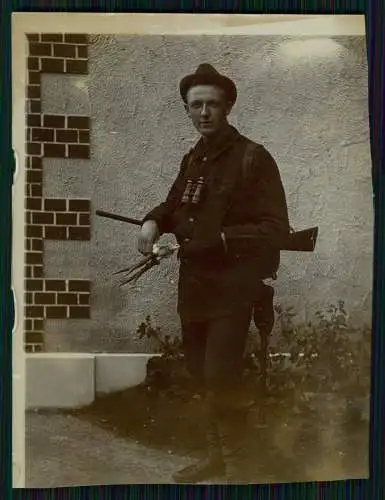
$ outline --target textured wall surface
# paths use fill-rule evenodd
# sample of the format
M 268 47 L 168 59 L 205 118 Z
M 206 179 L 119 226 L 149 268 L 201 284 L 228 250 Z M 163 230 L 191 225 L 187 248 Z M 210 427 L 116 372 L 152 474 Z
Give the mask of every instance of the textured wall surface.
M 314 254 L 284 253 L 277 283 L 277 300 L 283 307 L 294 306 L 302 319 L 311 320 L 315 311 L 341 299 L 345 300 L 352 321 L 358 325 L 371 323 L 371 309 L 373 216 L 367 102 L 367 70 L 364 38 L 308 39 L 273 37 L 175 37 L 113 37 L 91 37 L 89 48 L 89 75 L 69 78 L 65 84 L 49 75 L 51 85 L 42 84 L 42 96 L 46 112 L 88 113 L 91 121 L 91 156 L 85 167 L 80 160 L 49 159 L 44 170 L 44 195 L 50 197 L 91 197 L 92 212 L 98 208 L 139 218 L 164 198 L 176 174 L 182 156 L 197 139 L 179 98 L 178 83 L 181 77 L 195 70 L 200 62 L 209 62 L 236 80 L 240 96 L 229 120 L 243 133 L 266 146 L 277 160 L 287 195 L 291 223 L 297 229 L 320 225 L 319 241 Z M 177 263 L 173 259 L 154 270 L 135 287 L 119 289 L 112 273 L 138 259 L 136 248 L 137 228 L 118 222 L 101 219 L 93 214 L 91 222 L 91 244 L 85 247 L 79 242 L 50 242 L 46 249 L 46 267 L 57 276 L 68 275 L 92 281 L 91 318 L 86 320 L 47 320 L 47 350 L 92 351 L 138 351 L 147 349 L 135 336 L 137 325 L 150 313 L 156 324 L 176 335 L 179 325 L 176 310 Z

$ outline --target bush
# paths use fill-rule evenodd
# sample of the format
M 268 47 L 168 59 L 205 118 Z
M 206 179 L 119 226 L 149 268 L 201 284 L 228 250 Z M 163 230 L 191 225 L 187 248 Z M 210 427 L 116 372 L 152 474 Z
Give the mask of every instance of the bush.
M 348 325 L 344 301 L 339 301 L 337 305 L 331 304 L 325 312 L 316 312 L 316 321 L 296 326 L 294 319 L 296 315 L 292 308 L 283 309 L 279 306 L 276 307 L 276 321 L 281 325 L 277 348 L 269 352 L 267 388 L 271 394 L 287 396 L 292 392 L 311 393 L 342 393 L 353 398 L 368 396 L 370 389 L 370 341 L 371 333 L 369 329 L 359 331 Z M 161 387 L 168 392 L 182 394 L 184 390 L 191 390 L 183 360 L 182 343 L 180 337 L 172 338 L 153 325 L 149 315 L 138 328 L 137 333 L 140 338 L 147 338 L 161 357 L 152 359 L 148 366 L 148 384 Z M 261 371 L 256 343 L 252 345 L 245 358 L 245 378 L 254 390 L 260 381 Z

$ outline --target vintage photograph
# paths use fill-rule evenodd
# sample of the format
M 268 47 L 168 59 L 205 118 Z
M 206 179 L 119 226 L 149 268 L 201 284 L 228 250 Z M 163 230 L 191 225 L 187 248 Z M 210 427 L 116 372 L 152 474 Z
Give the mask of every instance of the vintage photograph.
M 56 22 L 41 14 L 15 22 L 14 44 L 19 51 L 16 80 L 14 136 L 19 165 L 17 202 L 24 214 L 22 271 L 24 284 L 18 299 L 20 354 L 23 358 L 25 391 L 23 484 L 28 488 L 108 484 L 251 484 L 368 478 L 371 320 L 372 314 L 373 218 L 366 47 L 363 16 L 353 21 L 298 16 L 286 24 L 283 16 L 250 16 L 237 25 L 236 16 L 194 16 L 154 15 L 138 30 L 140 15 L 104 16 L 55 15 Z

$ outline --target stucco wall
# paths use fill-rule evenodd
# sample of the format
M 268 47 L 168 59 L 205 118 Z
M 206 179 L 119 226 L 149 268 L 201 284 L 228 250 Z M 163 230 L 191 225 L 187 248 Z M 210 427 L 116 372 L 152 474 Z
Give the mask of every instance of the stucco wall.
M 91 113 L 91 160 L 45 160 L 44 172 L 45 197 L 90 197 L 92 211 L 98 208 L 139 218 L 164 198 L 177 172 L 181 156 L 195 143 L 196 135 L 186 116 L 178 94 L 178 83 L 181 77 L 194 70 L 200 62 L 209 62 L 236 80 L 239 96 L 230 120 L 243 133 L 266 146 L 277 160 L 286 190 L 291 222 L 296 229 L 320 225 L 319 241 L 314 254 L 284 253 L 277 286 L 277 301 L 284 306 L 293 305 L 303 319 L 311 319 L 316 309 L 343 298 L 355 324 L 369 324 L 371 319 L 372 257 L 373 215 L 367 103 L 367 76 L 365 39 L 358 37 L 319 41 L 308 39 L 273 37 L 175 37 L 101 37 L 91 37 L 88 76 L 69 76 L 65 83 L 54 76 L 42 76 L 42 97 L 46 112 Z M 45 243 L 45 272 L 56 276 L 70 271 L 72 276 L 92 280 L 92 316 L 90 320 L 46 320 L 46 349 L 64 351 L 138 351 L 147 349 L 133 335 L 139 323 L 150 313 L 155 323 L 175 335 L 179 326 L 175 309 L 177 269 L 175 258 L 154 270 L 135 287 L 120 289 L 112 273 L 136 260 L 136 228 L 122 223 L 102 219 L 93 215 L 91 243 L 51 241 Z

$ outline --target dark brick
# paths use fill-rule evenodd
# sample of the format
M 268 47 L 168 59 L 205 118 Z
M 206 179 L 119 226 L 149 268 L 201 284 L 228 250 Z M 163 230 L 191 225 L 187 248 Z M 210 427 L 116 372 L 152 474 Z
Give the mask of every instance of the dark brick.
M 26 228 L 26 235 L 27 237 L 36 238 L 41 238 L 43 233 L 42 228 L 42 226 L 28 225 Z
M 90 224 L 90 215 L 88 214 L 80 214 L 79 217 L 79 223 L 81 226 L 86 225 L 84 226 L 89 226 Z
M 37 143 L 30 142 L 28 143 L 27 144 L 27 154 L 32 155 L 41 155 L 41 144 Z
M 25 280 L 25 290 L 30 291 L 42 291 L 43 289 L 43 280 L 41 279 L 29 279 Z
M 25 266 L 24 269 L 25 278 L 32 278 L 32 266 Z
M 90 307 L 86 306 L 70 306 L 69 309 L 69 318 L 78 319 L 86 319 L 90 318 Z
M 41 123 L 41 115 L 39 114 L 28 114 L 27 117 L 27 125 L 29 126 L 40 127 Z
M 27 90 L 27 97 L 31 99 L 40 99 L 41 96 L 40 91 L 41 88 L 40 85 L 28 85 Z
M 31 159 L 31 168 L 36 169 L 42 169 L 42 158 L 37 156 L 32 156 Z
M 32 157 L 30 156 L 26 156 L 25 159 L 25 163 L 26 169 L 31 168 L 31 159 Z
M 53 142 L 54 140 L 54 131 L 53 129 L 43 128 L 33 128 L 32 131 L 32 139 L 33 141 L 42 142 Z
M 29 304 L 28 305 L 33 303 L 33 294 L 32 292 L 28 292 L 24 294 L 24 298 L 25 304 Z
M 40 306 L 26 306 L 25 310 L 26 312 L 26 317 L 29 318 L 43 318 L 44 316 L 44 308 Z
M 87 116 L 68 116 L 67 119 L 67 128 L 72 129 L 84 129 L 86 130 L 90 128 L 90 118 Z
M 38 71 L 40 69 L 39 64 L 39 58 L 37 57 L 28 57 L 27 64 L 28 70 L 36 70 Z
M 88 227 L 69 227 L 68 239 L 70 240 L 87 241 L 91 239 L 91 235 L 90 228 Z
M 70 143 L 77 143 L 78 141 L 78 132 L 75 130 L 57 130 L 56 133 L 56 140 L 57 142 Z
M 34 71 L 30 70 L 28 74 L 28 83 L 31 85 L 40 85 L 41 83 L 40 71 Z
M 24 216 L 25 224 L 27 224 L 27 225 L 32 223 L 31 214 L 31 212 L 27 211 L 26 211 Z
M 47 33 L 41 35 L 41 41 L 44 42 L 62 42 L 63 40 L 63 34 L 61 33 Z
M 26 343 L 33 344 L 38 344 L 43 343 L 44 339 L 44 333 L 40 331 L 29 331 L 24 333 L 24 340 Z
M 86 280 L 70 280 L 68 289 L 69 291 L 80 292 L 90 292 L 90 281 Z
M 43 256 L 42 252 L 27 252 L 26 257 L 26 263 L 29 264 L 42 264 L 43 260 Z
M 41 111 L 41 101 L 39 100 L 30 100 L 30 107 L 29 111 L 32 113 L 40 113 Z
M 40 319 L 34 319 L 33 322 L 33 329 L 36 331 L 43 330 L 44 326 L 44 321 Z
M 47 306 L 46 309 L 46 313 L 45 317 L 49 319 L 60 319 L 67 318 L 67 307 L 61 306 Z
M 89 159 L 90 157 L 90 146 L 86 145 L 69 145 L 68 157 L 70 158 L 77 159 Z
M 65 280 L 46 279 L 45 282 L 45 290 L 48 291 L 65 291 L 66 289 L 66 284 Z
M 30 183 L 41 183 L 42 181 L 42 170 L 38 170 L 30 169 L 27 172 L 27 182 Z
M 64 73 L 64 59 L 52 58 L 43 58 L 41 61 L 41 71 L 47 73 Z
M 34 224 L 54 224 L 54 214 L 49 212 L 34 212 L 33 215 L 33 219 L 32 219 Z
M 49 43 L 37 43 L 33 42 L 29 44 L 29 52 L 31 56 L 48 56 L 52 55 L 52 45 Z
M 57 298 L 58 304 L 71 305 L 78 304 L 78 298 L 76 293 L 59 293 Z
M 76 45 L 66 44 L 54 44 L 54 55 L 55 57 L 74 58 L 76 57 Z
M 43 156 L 46 157 L 65 158 L 65 145 L 63 144 L 48 144 L 48 143 L 43 145 L 44 149 L 44 153 Z
M 77 214 L 60 213 L 56 213 L 56 224 L 59 225 L 76 225 L 77 223 Z
M 33 42 L 38 42 L 39 40 L 39 34 L 27 33 L 26 36 L 28 40 L 28 41 Z
M 64 128 L 65 126 L 65 116 L 57 115 L 43 115 L 43 126 L 45 127 Z
M 77 57 L 80 58 L 88 58 L 88 46 L 86 45 L 80 45 L 78 46 L 77 47 Z
M 26 131 L 26 141 L 29 142 L 31 141 L 31 128 L 27 128 Z
M 79 133 L 79 141 L 80 143 L 84 143 L 89 144 L 90 142 L 90 134 L 89 130 L 80 130 Z
M 45 239 L 54 240 L 67 240 L 67 228 L 65 227 L 56 226 L 48 227 L 50 226 L 46 227 L 45 228 L 44 233 L 44 237 Z
M 70 33 L 72 34 L 64 34 L 64 41 L 67 43 L 84 44 L 88 44 L 88 35 L 86 34 L 74 34 Z
M 24 330 L 32 330 L 33 328 L 33 321 L 30 319 L 25 319 L 24 322 Z
M 44 200 L 44 209 L 48 211 L 65 211 L 66 209 L 66 200 L 64 199 L 48 199 L 48 198 Z
M 25 183 L 24 190 L 25 197 L 27 197 L 31 196 L 31 185 L 27 183 Z
M 26 353 L 33 353 L 44 352 L 44 344 L 43 342 L 39 343 L 27 342 L 25 340 L 25 343 L 24 348 Z
M 40 183 L 36 183 L 31 185 L 31 190 L 30 195 L 33 197 L 42 197 L 42 184 Z
M 90 200 L 86 199 L 70 199 L 69 202 L 69 211 L 76 211 L 89 212 L 90 210 Z
M 90 294 L 84 293 L 86 294 L 78 294 L 78 298 L 79 304 L 84 305 L 89 305 L 90 303 Z
M 42 206 L 42 202 L 41 198 L 32 198 L 28 197 L 26 201 L 26 208 L 30 210 L 41 210 Z
M 36 293 L 35 296 L 35 304 L 38 305 L 44 305 L 55 304 L 56 300 L 56 297 L 55 293 L 45 292 L 41 292 L 43 293 Z
M 43 278 L 43 266 L 33 266 L 33 277 L 36 278 Z
M 32 240 L 28 238 L 27 238 L 23 241 L 25 241 L 25 245 L 24 246 L 25 250 L 31 250 Z
M 42 239 L 38 238 L 40 239 L 33 239 L 32 242 L 32 250 L 35 251 L 43 251 L 43 243 Z
M 88 60 L 86 59 L 76 59 L 70 60 L 72 59 L 67 59 L 66 62 L 66 73 L 69 74 L 88 74 Z

